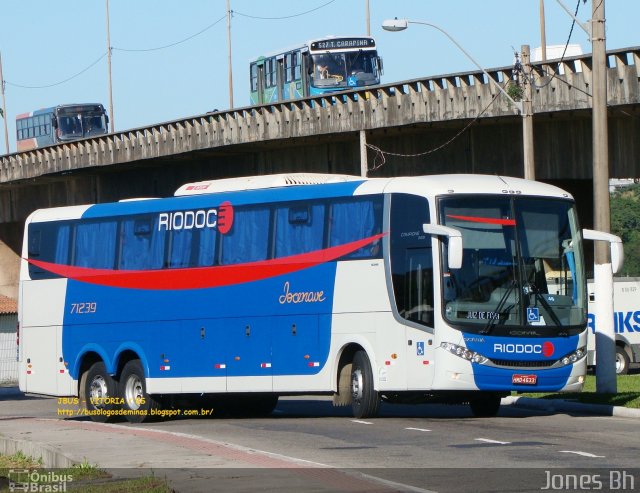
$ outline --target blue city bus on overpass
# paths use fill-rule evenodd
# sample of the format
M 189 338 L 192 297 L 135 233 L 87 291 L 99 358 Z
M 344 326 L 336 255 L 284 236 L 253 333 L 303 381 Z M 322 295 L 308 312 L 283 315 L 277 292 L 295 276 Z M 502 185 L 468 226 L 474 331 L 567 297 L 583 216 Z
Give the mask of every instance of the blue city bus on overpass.
M 379 84 L 382 71 L 382 59 L 378 56 L 374 37 L 328 37 L 309 41 L 300 45 L 265 56 L 261 56 L 250 63 L 250 105 L 264 104 L 318 95 Z
M 102 104 L 66 104 L 34 111 L 29 113 L 21 114 L 16 117 L 16 128 L 17 148 L 19 152 L 56 144 L 107 134 L 108 117 Z
M 381 401 L 392 403 L 441 402 L 469 403 L 475 416 L 496 415 L 502 396 L 518 392 L 580 391 L 587 369 L 587 298 L 583 245 L 574 200 L 567 192 L 548 184 L 507 177 L 479 175 L 442 175 L 368 179 L 345 175 L 291 174 L 238 178 L 190 183 L 179 188 L 174 197 L 35 210 L 26 221 L 20 276 L 19 319 L 19 385 L 22 392 L 75 397 L 90 417 L 101 422 L 121 415 L 134 423 L 153 417 L 184 399 L 223 398 L 226 406 L 254 413 L 271 413 L 280 395 L 312 394 L 333 395 L 335 405 L 350 405 L 356 418 L 376 416 Z

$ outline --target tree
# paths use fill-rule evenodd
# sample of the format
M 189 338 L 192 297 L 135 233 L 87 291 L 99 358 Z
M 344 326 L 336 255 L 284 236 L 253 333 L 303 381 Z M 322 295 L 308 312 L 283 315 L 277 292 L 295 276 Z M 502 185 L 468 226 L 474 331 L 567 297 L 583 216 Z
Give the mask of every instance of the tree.
M 619 236 L 623 240 L 625 261 L 621 274 L 627 276 L 640 276 L 640 183 L 617 190 L 612 193 L 610 200 L 611 208 L 611 232 Z

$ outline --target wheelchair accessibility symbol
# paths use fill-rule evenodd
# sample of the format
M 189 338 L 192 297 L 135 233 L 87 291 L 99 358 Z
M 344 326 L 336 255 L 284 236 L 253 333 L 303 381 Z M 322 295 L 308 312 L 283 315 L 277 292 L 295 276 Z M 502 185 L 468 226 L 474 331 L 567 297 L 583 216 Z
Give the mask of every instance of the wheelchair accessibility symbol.
M 527 310 L 527 321 L 531 323 L 532 322 L 539 322 L 540 320 L 539 309 L 536 307 L 528 307 Z
M 424 356 L 424 342 L 417 342 L 416 347 L 416 351 L 418 356 Z

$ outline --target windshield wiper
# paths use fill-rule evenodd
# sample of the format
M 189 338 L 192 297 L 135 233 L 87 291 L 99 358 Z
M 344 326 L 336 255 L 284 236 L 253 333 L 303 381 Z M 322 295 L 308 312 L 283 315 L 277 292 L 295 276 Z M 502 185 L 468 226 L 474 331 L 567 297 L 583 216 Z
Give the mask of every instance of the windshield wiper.
M 498 303 L 496 307 L 495 312 L 496 317 L 490 319 L 484 329 L 480 331 L 480 334 L 489 334 L 492 330 L 496 323 L 496 320 L 500 320 L 501 313 L 504 306 L 508 298 L 513 291 L 517 284 L 516 280 L 512 280 L 510 286 L 506 289 Z

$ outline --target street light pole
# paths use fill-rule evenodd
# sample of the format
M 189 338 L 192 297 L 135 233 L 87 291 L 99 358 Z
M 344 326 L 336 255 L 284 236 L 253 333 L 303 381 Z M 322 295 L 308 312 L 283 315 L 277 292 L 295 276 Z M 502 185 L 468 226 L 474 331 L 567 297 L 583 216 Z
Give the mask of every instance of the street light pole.
M 479 63 L 450 35 L 443 29 L 431 23 L 396 18 L 391 20 L 385 20 L 382 25 L 383 29 L 391 32 L 406 30 L 409 24 L 416 24 L 429 26 L 439 31 L 443 34 L 454 44 L 460 49 L 463 53 L 487 78 L 517 109 L 519 114 L 523 116 L 523 147 L 525 150 L 525 158 L 524 177 L 527 179 L 535 179 L 535 174 L 533 162 L 533 135 L 532 118 L 533 114 L 532 105 L 528 111 L 523 111 L 523 101 L 516 102 L 500 85 L 497 81 L 493 79 Z M 526 125 L 525 120 L 528 114 L 531 118 L 531 123 L 530 130 Z
M 425 22 L 402 19 L 396 19 L 392 20 L 385 20 L 382 25 L 383 29 L 391 32 L 405 30 L 408 26 L 408 24 L 416 24 L 429 26 L 439 31 L 443 34 L 454 44 L 460 49 L 463 53 L 478 69 L 482 71 L 489 81 L 494 84 L 496 88 L 514 104 L 520 113 L 522 113 L 522 103 L 516 101 L 502 88 L 498 82 L 494 80 L 478 62 L 447 32 L 441 28 L 433 24 Z

